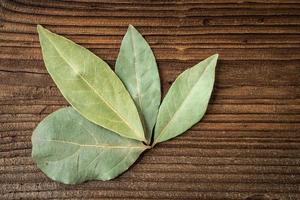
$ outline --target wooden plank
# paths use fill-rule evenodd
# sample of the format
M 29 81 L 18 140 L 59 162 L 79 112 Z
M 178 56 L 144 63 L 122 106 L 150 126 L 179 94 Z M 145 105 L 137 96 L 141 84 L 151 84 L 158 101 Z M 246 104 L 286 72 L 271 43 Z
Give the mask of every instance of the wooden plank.
M 265 199 L 300 199 L 300 86 L 300 2 L 296 0 L 272 0 L 268 1 L 258 0 L 243 1 L 239 0 L 192 0 L 184 1 L 172 0 L 168 1 L 132 0 L 67 0 L 63 1 L 13 0 L 2 0 L 0 4 L 0 199 L 159 199 L 230 199 L 234 200 Z M 162 85 L 163 96 L 180 73 L 213 53 L 220 53 L 216 76 L 216 85 L 205 117 L 188 131 L 176 139 L 160 144 L 144 153 L 134 166 L 121 176 L 111 181 L 93 181 L 73 186 L 68 186 L 52 181 L 41 172 L 31 158 L 31 136 L 33 130 L 41 120 L 54 111 L 68 105 L 45 69 L 35 27 L 38 23 L 83 45 L 108 62 L 113 68 L 122 38 L 129 23 L 137 27 L 149 42 L 157 58 Z

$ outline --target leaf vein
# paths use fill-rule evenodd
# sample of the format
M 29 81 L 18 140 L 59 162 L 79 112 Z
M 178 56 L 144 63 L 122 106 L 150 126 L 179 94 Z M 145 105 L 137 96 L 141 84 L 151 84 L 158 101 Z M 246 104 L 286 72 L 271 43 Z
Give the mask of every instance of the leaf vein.
M 57 140 L 43 140 L 40 139 L 36 141 L 45 142 L 54 142 L 67 144 L 76 145 L 82 147 L 86 147 L 103 148 L 117 148 L 115 149 L 121 148 L 119 149 L 128 148 L 139 148 L 144 149 L 147 147 L 141 146 L 124 146 L 108 145 L 91 144 L 82 144 L 74 142 L 69 141 Z

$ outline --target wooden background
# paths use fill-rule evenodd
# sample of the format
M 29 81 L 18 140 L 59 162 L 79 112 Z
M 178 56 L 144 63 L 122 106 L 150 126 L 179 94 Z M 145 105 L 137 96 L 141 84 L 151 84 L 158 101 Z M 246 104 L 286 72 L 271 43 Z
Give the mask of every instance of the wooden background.
M 249 200 L 260 199 L 300 199 L 300 12 L 300 0 L 236 0 L 170 1 L 84 0 L 57 1 L 21 0 L 1 0 L 0 15 L 0 183 L 0 199 L 107 199 L 245 199 Z M 105 182 L 92 181 L 74 186 L 63 185 L 50 180 L 36 167 L 31 158 L 31 132 L 41 120 L 50 113 L 64 106 L 68 105 L 47 73 L 42 60 L 35 24 L 41 24 L 55 32 L 61 34 L 90 49 L 113 66 L 116 58 L 122 37 L 126 31 L 128 24 L 133 24 L 148 40 L 157 58 L 164 94 L 179 73 L 214 53 L 220 53 L 220 60 L 217 67 L 215 90 L 205 118 L 185 134 L 171 141 L 161 144 L 144 154 L 130 170 L 114 180 Z

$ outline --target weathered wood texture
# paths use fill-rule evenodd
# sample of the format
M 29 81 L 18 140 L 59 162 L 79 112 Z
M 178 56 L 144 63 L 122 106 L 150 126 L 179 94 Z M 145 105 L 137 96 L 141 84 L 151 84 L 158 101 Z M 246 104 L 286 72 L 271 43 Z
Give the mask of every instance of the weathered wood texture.
M 239 0 L 167 1 L 87 0 L 58 1 L 20 0 L 2 0 L 0 14 L 0 191 L 0 199 L 121 199 L 300 199 L 300 13 L 300 0 L 251 0 L 247 1 Z M 38 23 L 83 45 L 114 65 L 120 43 L 129 23 L 135 25 L 150 43 L 158 60 L 164 93 L 178 74 L 213 53 L 220 53 L 220 60 L 217 69 L 215 90 L 207 114 L 203 120 L 189 131 L 176 139 L 162 144 L 144 154 L 132 168 L 117 179 L 105 182 L 93 181 L 74 186 L 68 186 L 54 182 L 48 178 L 36 167 L 31 158 L 31 135 L 34 128 L 46 115 L 67 104 L 47 73 L 42 60 L 36 29 Z

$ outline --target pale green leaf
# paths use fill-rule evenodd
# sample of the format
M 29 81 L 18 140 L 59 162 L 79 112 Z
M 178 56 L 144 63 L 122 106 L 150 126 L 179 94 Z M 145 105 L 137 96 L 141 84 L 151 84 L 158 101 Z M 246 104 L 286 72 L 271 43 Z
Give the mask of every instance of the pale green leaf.
M 154 144 L 171 139 L 186 131 L 188 129 L 202 118 L 206 111 L 213 88 L 215 77 L 215 68 L 218 57 L 217 53 L 180 74 L 170 88 L 160 107 L 154 133 Z
M 150 47 L 146 41 L 138 31 L 131 25 L 129 25 L 127 32 L 124 37 L 121 44 L 120 51 L 116 63 L 115 69 L 118 76 L 122 80 L 129 92 L 133 98 L 139 111 L 141 120 L 144 125 L 146 134 L 146 139 L 150 142 L 151 138 L 152 130 L 156 120 L 157 115 L 161 97 L 160 82 L 157 66 L 154 55 Z
M 40 123 L 34 131 L 32 138 L 32 156 L 38 167 L 49 177 L 54 180 L 68 184 L 73 184 L 82 182 L 88 180 L 108 180 L 117 176 L 129 168 L 136 160 L 139 156 L 147 147 L 137 140 L 127 139 L 97 125 L 89 121 L 72 108 L 71 107 L 61 109 L 51 114 Z
M 122 82 L 105 62 L 88 50 L 63 37 L 53 33 L 38 25 L 38 31 L 43 54 L 44 61 L 48 71 L 63 95 L 76 110 L 89 120 L 105 128 L 113 131 L 125 137 L 145 141 L 144 131 L 140 120 L 138 112 L 134 103 Z

